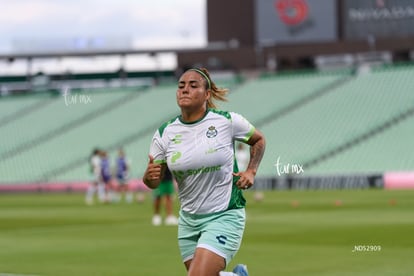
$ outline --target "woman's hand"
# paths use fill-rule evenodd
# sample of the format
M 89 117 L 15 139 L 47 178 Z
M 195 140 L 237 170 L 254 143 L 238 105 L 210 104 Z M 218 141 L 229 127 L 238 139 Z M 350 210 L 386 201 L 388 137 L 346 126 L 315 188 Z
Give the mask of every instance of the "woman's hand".
M 149 188 L 153 189 L 157 188 L 159 184 L 161 181 L 162 169 L 162 165 L 160 164 L 154 163 L 154 157 L 151 155 L 149 155 L 149 161 L 145 172 L 143 177 L 143 181 Z

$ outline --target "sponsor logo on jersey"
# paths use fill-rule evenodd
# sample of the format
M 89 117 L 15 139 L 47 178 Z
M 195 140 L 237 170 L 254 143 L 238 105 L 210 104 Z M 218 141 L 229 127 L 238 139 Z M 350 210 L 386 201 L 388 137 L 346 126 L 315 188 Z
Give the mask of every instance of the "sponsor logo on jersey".
M 221 170 L 221 165 L 215 165 L 217 166 L 203 167 L 195 169 L 191 169 L 184 171 L 180 170 L 176 170 L 172 171 L 173 174 L 177 181 L 181 181 L 185 176 L 195 175 L 205 173 L 207 173 L 219 171 Z
M 174 152 L 171 158 L 171 163 L 175 163 L 181 156 L 182 155 L 181 152 L 177 151 L 178 152 Z
M 181 134 L 177 134 L 173 139 L 172 137 L 172 142 L 175 144 L 181 144 L 182 140 L 182 136 Z
M 187 175 L 194 175 L 204 173 L 206 173 L 218 171 L 222 168 L 221 167 L 220 165 L 215 165 L 217 166 L 205 167 L 203 165 L 203 167 L 195 169 L 190 169 L 186 171 Z

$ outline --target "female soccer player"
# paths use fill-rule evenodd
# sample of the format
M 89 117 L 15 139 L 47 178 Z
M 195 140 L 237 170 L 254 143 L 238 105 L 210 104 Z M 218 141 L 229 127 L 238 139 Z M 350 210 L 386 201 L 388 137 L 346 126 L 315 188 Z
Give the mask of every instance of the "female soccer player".
M 92 153 L 89 160 L 90 167 L 90 171 L 92 175 L 92 179 L 89 186 L 88 186 L 85 199 L 87 205 L 91 205 L 94 204 L 94 196 L 95 194 L 98 190 L 101 180 L 101 167 L 100 150 L 97 148 L 95 148 Z
M 177 103 L 181 110 L 181 115 L 163 124 L 155 133 L 150 148 L 149 161 L 142 180 L 152 190 L 158 186 L 168 165 L 178 185 L 178 193 L 181 205 L 178 228 L 178 240 L 182 258 L 189 276 L 248 275 L 246 265 L 237 265 L 232 272 L 223 272 L 240 247 L 245 225 L 245 200 L 241 190 L 250 188 L 254 183 L 254 179 L 265 149 L 265 137 L 243 117 L 236 113 L 217 110 L 213 100 L 226 100 L 227 89 L 218 89 L 205 68 L 188 70 L 180 77 L 176 94 Z M 250 160 L 246 170 L 239 173 L 234 154 L 234 144 L 236 140 L 250 145 Z

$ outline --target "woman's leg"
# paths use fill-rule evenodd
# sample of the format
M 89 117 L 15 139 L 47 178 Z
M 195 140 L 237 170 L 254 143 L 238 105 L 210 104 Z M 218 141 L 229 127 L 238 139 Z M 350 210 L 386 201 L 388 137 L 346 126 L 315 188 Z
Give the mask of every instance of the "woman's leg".
M 204 248 L 197 248 L 193 259 L 186 262 L 185 261 L 185 265 L 188 271 L 188 276 L 218 276 L 220 272 L 225 269 L 225 259 L 209 250 Z

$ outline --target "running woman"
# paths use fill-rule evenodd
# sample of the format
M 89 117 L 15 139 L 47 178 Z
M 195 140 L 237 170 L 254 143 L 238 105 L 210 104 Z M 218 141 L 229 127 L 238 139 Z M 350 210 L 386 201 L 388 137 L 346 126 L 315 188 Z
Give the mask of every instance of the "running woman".
M 265 137 L 242 116 L 236 113 L 217 110 L 214 100 L 226 100 L 227 89 L 218 88 L 211 79 L 208 71 L 204 68 L 187 70 L 179 79 L 176 100 L 182 114 L 163 124 L 155 133 L 150 147 L 149 162 L 143 177 L 144 183 L 151 189 L 157 188 L 167 168 L 171 171 L 178 185 L 178 193 L 181 205 L 179 214 L 178 239 L 181 256 L 189 276 L 248 275 L 246 265 L 237 265 L 232 272 L 222 272 L 240 248 L 245 226 L 245 199 L 242 191 L 251 187 L 254 183 L 254 179 L 265 150 Z M 250 148 L 250 159 L 246 170 L 239 172 L 234 153 L 234 144 L 236 140 L 248 144 Z

